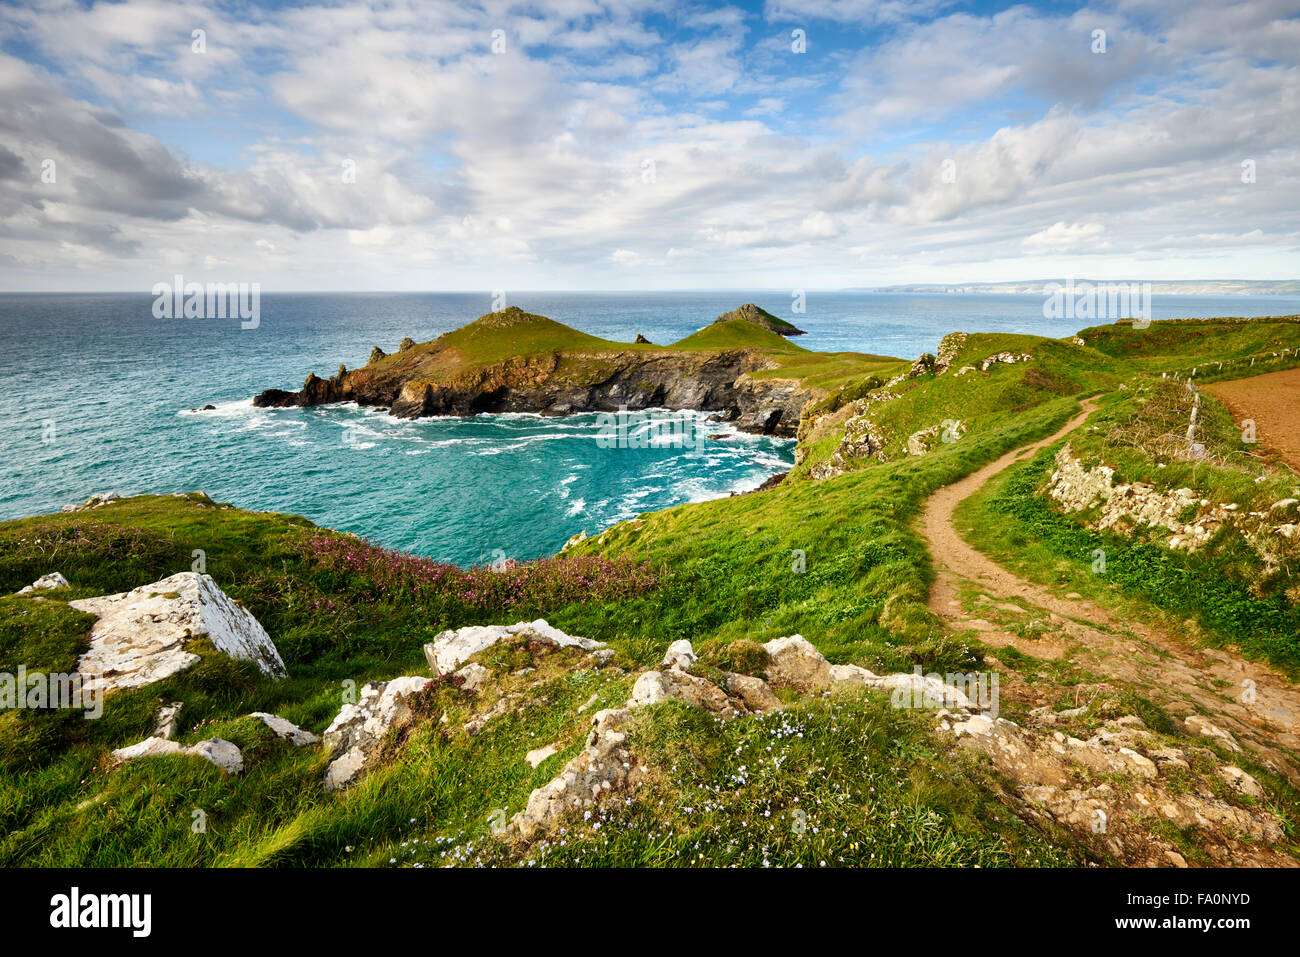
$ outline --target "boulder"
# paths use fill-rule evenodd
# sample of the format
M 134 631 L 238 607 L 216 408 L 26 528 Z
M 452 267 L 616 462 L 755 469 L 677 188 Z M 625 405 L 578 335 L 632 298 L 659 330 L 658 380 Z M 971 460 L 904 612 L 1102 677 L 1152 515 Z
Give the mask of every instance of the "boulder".
M 808 693 L 829 687 L 832 683 L 830 664 L 813 645 L 800 635 L 794 635 L 771 640 L 762 646 L 770 658 L 766 674 L 767 680 L 774 685 L 791 687 L 802 693 Z
M 512 818 L 507 833 L 526 841 L 549 829 L 565 816 L 593 805 L 604 793 L 638 784 L 644 779 L 645 770 L 627 748 L 625 727 L 630 708 L 600 710 L 594 717 L 585 749 L 567 763 L 558 775 L 545 785 L 532 792 L 524 809 Z
M 671 643 L 662 662 L 664 667 L 674 667 L 684 670 L 688 669 L 698 661 L 698 657 L 694 652 L 690 641 L 683 639 Z
M 40 590 L 50 590 L 67 589 L 71 586 L 60 572 L 51 572 L 39 578 L 34 582 L 18 591 L 19 595 L 28 594 Z
M 1209 737 L 1217 739 L 1234 752 L 1240 752 L 1242 749 L 1231 734 L 1198 715 L 1190 715 L 1184 719 L 1184 727 L 1191 734 Z
M 364 686 L 357 702 L 344 705 L 323 736 L 324 747 L 330 752 L 332 760 L 327 769 L 324 781 L 327 790 L 337 790 L 349 784 L 375 760 L 386 733 L 409 719 L 410 711 L 405 699 L 430 685 L 430 679 L 418 676 L 403 676 L 387 682 L 371 682 Z
M 1216 771 L 1220 778 L 1236 793 L 1256 800 L 1264 800 L 1265 792 L 1259 783 L 1249 774 L 1237 766 L 1231 765 L 1219 766 Z
M 423 648 L 433 674 L 441 675 L 453 672 L 471 657 L 502 640 L 518 634 L 561 648 L 576 647 L 589 652 L 605 648 L 605 643 L 586 638 L 568 635 L 552 627 L 543 618 L 532 622 L 521 622 L 508 626 L 471 626 L 441 632 Z
M 179 716 L 183 706 L 182 702 L 177 701 L 160 707 L 157 717 L 155 730 L 152 736 L 167 739 L 174 739 L 179 732 L 180 728 Z
M 652 671 L 641 674 L 635 683 L 628 701 L 628 708 L 649 705 L 671 699 L 680 700 L 709 711 L 730 716 L 745 713 L 747 709 L 741 699 L 733 698 L 713 683 L 675 668 L 671 668 L 664 671 Z
M 236 774 L 243 770 L 243 757 L 237 746 L 230 742 L 219 738 L 209 739 L 190 746 L 185 746 L 162 737 L 154 736 L 125 748 L 115 750 L 111 753 L 116 764 L 142 758 L 178 755 L 194 756 L 203 758 L 227 773 Z
M 318 743 L 321 739 L 316 735 L 302 729 L 286 719 L 276 715 L 263 712 L 253 712 L 250 717 L 260 719 L 278 738 L 291 741 L 295 748 Z
M 736 673 L 725 673 L 725 689 L 729 694 L 742 700 L 749 711 L 758 713 L 780 709 L 783 703 L 772 691 L 768 684 L 760 678 Z
M 265 674 L 281 679 L 287 672 L 274 644 L 255 617 L 221 590 L 209 575 L 186 571 L 128 592 L 68 602 L 71 607 L 98 616 L 90 632 L 90 649 L 79 659 L 78 672 L 104 692 L 145 686 L 185 670 L 200 659 L 184 646 L 194 638 L 207 638 L 220 651 L 233 658 L 254 661 Z

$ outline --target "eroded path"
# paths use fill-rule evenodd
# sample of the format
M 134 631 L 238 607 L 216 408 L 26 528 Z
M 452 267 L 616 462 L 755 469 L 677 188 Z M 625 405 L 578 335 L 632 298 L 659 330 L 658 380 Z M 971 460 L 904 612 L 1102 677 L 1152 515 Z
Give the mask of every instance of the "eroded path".
M 1194 647 L 1188 639 L 1151 624 L 1124 619 L 1088 600 L 1063 595 L 1017 576 L 967 544 L 953 525 L 955 507 L 998 473 L 1078 429 L 1097 406 L 1087 399 L 1082 410 L 1054 435 L 1014 451 L 930 496 L 919 524 L 935 565 L 936 578 L 929 597 L 929 607 L 955 630 L 975 629 L 982 641 L 995 648 L 1010 646 L 1036 658 L 1066 660 L 1115 686 L 1126 688 L 1158 705 L 1180 721 L 1197 714 L 1226 731 L 1264 764 L 1300 786 L 1300 688 L 1275 670 L 1226 651 Z M 1009 629 L 1007 617 L 1044 616 L 1046 628 L 1032 638 Z M 962 599 L 978 596 L 968 607 Z

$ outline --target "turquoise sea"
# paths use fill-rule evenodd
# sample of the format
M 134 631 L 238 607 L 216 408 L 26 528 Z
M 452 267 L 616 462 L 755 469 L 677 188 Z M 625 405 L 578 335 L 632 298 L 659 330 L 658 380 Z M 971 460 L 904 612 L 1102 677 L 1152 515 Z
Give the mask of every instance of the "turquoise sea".
M 492 308 L 489 294 L 262 294 L 260 325 L 244 330 L 236 319 L 155 319 L 148 294 L 0 294 L 0 520 L 51 511 L 104 490 L 127 494 L 200 490 L 245 508 L 294 512 L 328 527 L 355 532 L 388 546 L 462 564 L 549 555 L 579 530 L 591 533 L 641 512 L 751 489 L 793 462 L 793 441 L 749 436 L 712 424 L 707 431 L 729 435 L 699 451 L 677 448 L 609 449 L 596 446 L 596 415 L 546 419 L 522 414 L 405 421 L 351 406 L 277 410 L 254 410 L 249 399 L 267 387 L 297 388 L 309 370 L 324 375 L 364 364 L 373 345 L 392 351 L 405 335 L 423 341 L 464 324 Z M 811 349 L 854 350 L 913 358 L 953 330 L 1068 335 L 1082 322 L 1044 320 L 1041 296 L 808 293 L 806 312 L 794 316 L 788 292 L 738 291 L 699 293 L 516 293 L 507 302 L 606 338 L 630 341 L 640 332 L 658 344 L 675 341 L 743 302 L 753 301 L 809 331 L 798 343 Z M 1296 314 L 1300 300 L 1279 298 L 1156 296 L 1153 317 Z

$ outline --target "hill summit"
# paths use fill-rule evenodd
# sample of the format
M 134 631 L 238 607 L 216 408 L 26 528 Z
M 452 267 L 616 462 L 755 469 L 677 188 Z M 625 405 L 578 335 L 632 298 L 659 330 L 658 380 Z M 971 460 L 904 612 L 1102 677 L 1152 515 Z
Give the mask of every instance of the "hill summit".
M 806 335 L 805 331 L 759 307 L 753 303 L 747 303 L 728 313 L 724 313 L 716 319 L 714 323 L 722 323 L 734 320 L 739 320 L 752 322 L 783 336 L 791 336 Z

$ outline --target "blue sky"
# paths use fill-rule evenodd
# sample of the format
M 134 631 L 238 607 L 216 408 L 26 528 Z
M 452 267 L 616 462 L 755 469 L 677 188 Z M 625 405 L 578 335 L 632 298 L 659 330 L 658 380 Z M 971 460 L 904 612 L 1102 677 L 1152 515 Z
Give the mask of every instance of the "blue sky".
M 992 281 L 1068 275 L 1123 278 L 1295 278 L 1300 272 L 1300 0 L 1120 0 L 1094 4 L 860 0 L 764 0 L 735 4 L 598 0 L 293 4 L 137 0 L 91 3 L 55 1 L 0 5 L 0 289 L 144 289 L 178 271 L 196 279 L 261 282 L 265 289 L 625 289 L 739 287 L 833 288 L 915 282 Z

